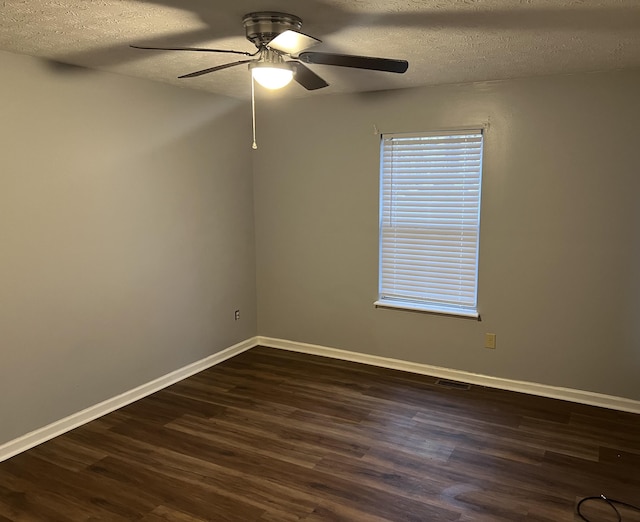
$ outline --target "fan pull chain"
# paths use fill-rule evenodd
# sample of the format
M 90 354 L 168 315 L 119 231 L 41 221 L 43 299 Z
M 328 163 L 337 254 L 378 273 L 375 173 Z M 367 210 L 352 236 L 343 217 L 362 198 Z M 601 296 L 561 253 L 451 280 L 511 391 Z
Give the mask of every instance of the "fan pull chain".
M 253 138 L 252 149 L 257 149 L 258 147 L 256 141 L 256 129 L 255 106 L 255 82 L 251 74 L 251 80 L 252 114 L 252 126 Z

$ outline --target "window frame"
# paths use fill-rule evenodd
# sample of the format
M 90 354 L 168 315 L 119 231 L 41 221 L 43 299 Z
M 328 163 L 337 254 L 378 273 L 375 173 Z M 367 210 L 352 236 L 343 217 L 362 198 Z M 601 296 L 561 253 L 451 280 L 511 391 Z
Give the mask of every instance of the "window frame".
M 482 201 L 482 190 L 484 170 L 484 157 L 486 141 L 487 124 L 409 133 L 380 133 L 379 216 L 378 285 L 378 299 L 374 302 L 375 307 L 407 310 L 455 316 L 480 320 L 478 305 L 479 259 L 480 247 L 480 229 Z M 426 298 L 422 299 L 413 297 L 385 296 L 383 281 L 383 259 L 384 237 L 383 231 L 385 214 L 385 177 L 391 174 L 385 168 L 385 143 L 390 140 L 397 140 L 417 138 L 438 138 L 451 139 L 453 136 L 480 135 L 480 143 L 477 190 L 477 220 L 475 226 L 475 260 L 473 280 L 473 302 L 471 306 L 449 303 Z M 425 179 L 433 181 L 433 173 L 425 172 Z

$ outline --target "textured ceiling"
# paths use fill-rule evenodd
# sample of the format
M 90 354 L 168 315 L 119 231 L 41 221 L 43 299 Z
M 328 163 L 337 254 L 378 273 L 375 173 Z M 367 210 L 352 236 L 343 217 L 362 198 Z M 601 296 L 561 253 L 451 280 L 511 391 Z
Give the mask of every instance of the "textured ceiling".
M 330 83 L 330 87 L 309 93 L 295 83 L 281 91 L 295 97 L 520 77 L 640 67 L 640 0 L 630 0 L 225 0 L 7 0 L 0 2 L 0 49 L 45 58 L 62 74 L 81 74 L 81 70 L 54 65 L 59 62 L 161 81 L 235 97 L 247 97 L 250 91 L 249 73 L 244 65 L 191 79 L 176 79 L 179 75 L 236 60 L 235 56 L 203 53 L 131 50 L 130 44 L 156 46 L 192 46 L 254 51 L 253 45 L 244 37 L 242 15 L 255 11 L 284 11 L 303 18 L 302 31 L 324 41 L 312 50 L 408 59 L 409 71 L 403 75 L 316 65 L 310 67 Z

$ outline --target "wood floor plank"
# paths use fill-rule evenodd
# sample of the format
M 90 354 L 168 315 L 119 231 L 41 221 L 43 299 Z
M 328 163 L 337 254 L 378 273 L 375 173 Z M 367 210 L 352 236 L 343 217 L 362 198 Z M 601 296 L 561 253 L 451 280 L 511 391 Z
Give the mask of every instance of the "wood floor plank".
M 137 438 L 131 438 L 112 432 L 108 432 L 92 438 L 94 444 L 109 448 L 112 455 L 129 464 L 163 476 L 162 480 L 179 485 L 187 490 L 193 484 L 197 487 L 206 487 L 215 492 L 262 509 L 268 509 L 284 521 L 290 518 L 296 521 L 297 513 L 301 515 L 311 512 L 316 503 L 308 495 L 300 494 L 289 488 L 267 481 L 262 477 L 251 472 L 247 473 L 224 466 L 224 462 L 217 462 L 209 457 L 205 451 L 195 456 L 188 455 L 180 451 L 182 447 L 172 448 L 163 448 Z M 246 491 L 252 492 L 247 496 Z
M 137 491 L 153 491 L 154 495 L 158 496 L 162 504 L 195 517 L 200 517 L 205 520 L 235 521 L 240 520 L 256 520 L 262 514 L 263 510 L 256 508 L 248 503 L 232 499 L 204 485 L 191 483 L 181 484 L 181 488 L 176 488 L 177 483 L 172 480 L 167 476 L 139 466 L 131 466 L 128 462 L 115 457 L 108 457 L 90 467 L 90 471 L 99 476 L 116 480 L 124 486 Z
M 217 418 L 215 423 L 211 422 L 206 423 L 200 422 L 195 418 L 186 415 L 168 424 L 167 428 L 183 433 L 193 435 L 204 439 L 213 444 L 225 444 L 231 437 L 235 448 L 251 452 L 255 451 L 261 455 L 272 458 L 276 461 L 280 460 L 304 467 L 311 468 L 321 459 L 325 451 L 316 449 L 312 444 L 304 446 L 289 442 L 268 432 L 257 432 L 231 422 L 224 422 Z M 263 444 L 255 446 L 259 436 L 262 440 Z
M 59 437 L 46 444 L 40 445 L 32 450 L 30 454 L 57 466 L 64 468 L 70 471 L 78 472 L 85 469 L 96 462 L 107 456 L 106 452 L 96 450 L 91 447 L 81 446 L 73 443 L 69 438 Z
M 151 512 L 140 519 L 140 522 L 200 522 L 201 519 L 168 507 L 160 505 Z
M 439 386 L 436 378 L 299 353 L 257 347 L 6 461 L 0 464 L 0 521 L 74 522 L 95 520 L 157 522 L 308 522 L 331 521 L 366 522 L 573 522 L 579 520 L 575 510 L 580 498 L 599 494 L 640 505 L 640 415 L 475 386 L 462 390 Z M 588 506 L 594 516 L 607 517 L 606 506 Z M 640 514 L 628 510 L 623 521 L 640 521 Z
M 116 484 L 107 482 L 89 473 L 79 473 L 67 470 L 43 460 L 28 452 L 21 455 L 22 459 L 9 463 L 7 467 L 9 472 L 26 480 L 38 491 L 51 491 L 66 499 L 75 499 L 77 511 L 83 510 L 96 516 L 115 521 L 124 521 L 136 519 L 139 515 L 156 506 L 155 500 L 149 496 L 135 494 L 127 489 L 112 489 Z

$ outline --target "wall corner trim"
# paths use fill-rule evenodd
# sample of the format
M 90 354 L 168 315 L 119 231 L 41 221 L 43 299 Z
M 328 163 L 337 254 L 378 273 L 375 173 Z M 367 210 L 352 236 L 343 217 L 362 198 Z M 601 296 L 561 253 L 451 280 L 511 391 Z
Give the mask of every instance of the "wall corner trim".
M 404 371 L 494 388 L 595 406 L 633 413 L 640 414 L 640 401 L 627 398 L 607 395 L 593 392 L 553 386 L 525 381 L 520 381 L 490 376 L 418 363 L 411 362 L 305 343 L 274 338 L 257 336 L 257 345 L 268 347 L 309 354 Z
M 176 383 L 188 377 L 224 361 L 256 346 L 258 337 L 253 337 L 204 358 L 121 394 L 94 405 L 0 445 L 0 462 L 38 445 L 73 429 Z

